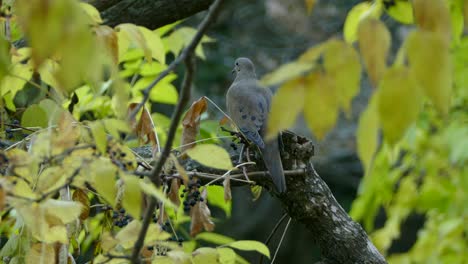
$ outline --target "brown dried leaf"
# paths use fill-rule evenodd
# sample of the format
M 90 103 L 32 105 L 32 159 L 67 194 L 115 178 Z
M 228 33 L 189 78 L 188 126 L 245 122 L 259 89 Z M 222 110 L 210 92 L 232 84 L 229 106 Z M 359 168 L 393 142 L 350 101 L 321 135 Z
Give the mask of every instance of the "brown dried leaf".
M 77 201 L 81 203 L 82 205 L 82 209 L 81 213 L 79 217 L 81 221 L 82 221 L 86 220 L 89 216 L 90 208 L 90 202 L 87 195 L 85 191 L 81 189 L 78 189 L 74 191 L 72 198 L 73 201 Z
M 182 139 L 182 144 L 183 146 L 181 152 L 183 152 L 188 149 L 193 148 L 196 144 L 190 144 L 194 142 L 199 131 L 200 121 L 201 114 L 206 111 L 207 107 L 207 101 L 205 97 L 201 97 L 201 98 L 193 103 L 190 108 L 185 115 L 182 121 L 183 128 Z
M 211 213 L 207 205 L 207 189 L 205 188 L 201 194 L 202 199 L 203 197 L 203 202 L 198 201 L 190 210 L 190 214 L 192 221 L 191 220 L 190 236 L 194 236 L 201 232 L 203 229 L 207 231 L 213 231 L 215 226 L 214 222 L 210 219 Z
M 181 184 L 179 179 L 178 179 L 175 178 L 171 180 L 171 184 L 169 194 L 168 192 L 168 197 L 178 208 L 180 204 L 179 191 Z
M 226 203 L 232 199 L 231 191 L 230 180 L 230 175 L 227 175 L 224 180 L 223 182 L 224 192 L 224 199 Z
M 180 164 L 176 157 L 172 154 L 171 155 L 171 160 L 173 161 L 173 165 L 174 165 L 177 171 L 180 175 L 182 178 L 184 185 L 188 186 L 189 181 L 189 177 L 187 173 L 184 168 Z
M 158 142 L 155 130 L 155 126 L 150 113 L 144 105 L 140 118 L 137 124 L 134 120 L 130 120 L 132 129 L 136 134 L 139 139 L 139 141 L 145 144 L 151 143 L 153 150 L 153 157 L 158 147 Z M 139 103 L 131 103 L 128 109 L 128 113 L 131 113 L 136 107 Z
M 5 203 L 6 199 L 6 196 L 5 191 L 3 187 L 3 186 L 0 185 L 0 211 L 4 211 L 3 210 L 5 207 L 6 201 Z

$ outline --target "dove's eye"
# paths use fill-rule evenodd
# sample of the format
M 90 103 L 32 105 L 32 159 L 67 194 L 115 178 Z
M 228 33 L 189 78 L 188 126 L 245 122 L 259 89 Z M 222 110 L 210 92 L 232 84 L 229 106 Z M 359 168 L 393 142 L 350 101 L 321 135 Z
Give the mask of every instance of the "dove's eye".
M 239 66 L 239 63 L 237 62 L 234 64 L 237 66 Z

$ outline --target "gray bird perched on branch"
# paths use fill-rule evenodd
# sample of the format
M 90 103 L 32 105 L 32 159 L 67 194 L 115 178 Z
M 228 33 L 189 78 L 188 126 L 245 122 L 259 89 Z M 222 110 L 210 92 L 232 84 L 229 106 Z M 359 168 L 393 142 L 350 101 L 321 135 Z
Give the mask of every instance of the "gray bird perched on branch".
M 280 155 L 278 138 L 271 140 L 265 142 L 264 137 L 266 133 L 266 124 L 270 110 L 272 94 L 270 89 L 261 86 L 257 79 L 253 63 L 247 58 L 238 58 L 235 62 L 234 71 L 237 76 L 227 92 L 226 99 L 228 113 L 243 135 L 257 146 L 258 146 L 261 152 L 266 166 L 270 174 L 278 192 L 282 193 L 286 191 L 286 186 L 284 173 Z

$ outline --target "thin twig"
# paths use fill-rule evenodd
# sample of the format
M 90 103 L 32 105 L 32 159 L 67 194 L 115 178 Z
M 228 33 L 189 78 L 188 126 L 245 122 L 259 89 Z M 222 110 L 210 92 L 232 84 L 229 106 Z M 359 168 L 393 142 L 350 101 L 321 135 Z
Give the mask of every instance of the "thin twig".
M 275 253 L 272 260 L 270 264 L 274 264 L 275 258 L 276 260 L 277 253 L 278 253 L 284 238 L 290 224 L 292 218 L 290 217 L 287 223 L 285 228 L 278 245 L 275 251 Z
M 264 244 L 268 246 L 269 243 L 271 239 L 278 229 L 279 227 L 289 214 L 285 213 L 276 224 L 275 226 L 270 233 Z M 263 260 L 263 254 L 260 255 L 259 264 L 262 264 Z
M 144 98 L 129 116 L 130 120 L 134 119 L 137 113 L 147 101 L 151 90 L 159 81 L 170 73 L 180 62 L 184 61 L 186 66 L 186 70 L 181 90 L 179 101 L 172 117 L 167 139 L 164 149 L 157 163 L 152 172 L 151 179 L 156 186 L 160 186 L 161 180 L 159 176 L 165 162 L 169 156 L 174 139 L 176 130 L 184 109 L 190 98 L 190 93 L 195 64 L 193 56 L 195 49 L 209 26 L 213 21 L 217 15 L 224 0 L 216 0 L 199 26 L 197 32 L 189 44 L 175 60 L 169 65 L 167 69 L 158 76 L 143 92 Z M 135 264 L 140 263 L 139 257 L 150 222 L 157 203 L 156 199 L 152 197 L 149 202 L 143 220 L 142 226 L 136 242 L 135 243 L 130 260 Z

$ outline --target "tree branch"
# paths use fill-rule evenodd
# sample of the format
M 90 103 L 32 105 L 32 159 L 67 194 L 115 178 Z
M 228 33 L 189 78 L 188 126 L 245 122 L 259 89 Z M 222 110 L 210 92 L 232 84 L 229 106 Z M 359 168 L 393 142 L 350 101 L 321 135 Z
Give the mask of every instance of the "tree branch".
M 181 90 L 179 101 L 172 117 L 167 139 L 166 144 L 162 152 L 156 165 L 153 169 L 150 177 L 152 182 L 159 187 L 161 183 L 160 176 L 163 166 L 170 154 L 178 124 L 185 108 L 190 98 L 190 94 L 194 71 L 195 71 L 195 59 L 193 55 L 196 47 L 205 33 L 208 27 L 216 17 L 220 10 L 223 0 L 217 0 L 215 2 L 199 26 L 196 34 L 190 43 L 182 52 L 179 57 L 174 60 L 165 72 L 166 72 L 164 76 L 174 69 L 176 65 L 182 61 L 184 61 L 186 66 L 186 70 Z M 132 252 L 131 261 L 133 263 L 140 263 L 140 254 L 152 216 L 157 204 L 156 199 L 151 198 L 145 212 L 141 229 L 139 235 Z M 154 83 L 149 85 L 145 90 L 145 97 L 140 104 L 140 108 L 148 100 L 149 94 L 152 88 L 157 82 L 163 78 L 161 72 L 161 75 L 153 81 Z M 134 110 L 138 112 L 139 108 Z
M 160 27 L 191 16 L 201 11 L 208 9 L 215 0 L 88 0 L 88 2 L 96 7 L 101 13 L 101 15 L 105 23 L 110 26 L 115 26 L 122 23 L 134 23 L 152 29 Z
M 287 192 L 280 195 L 274 193 L 282 203 L 285 210 L 292 219 L 303 224 L 314 236 L 315 241 L 321 250 L 323 259 L 321 263 L 387 263 L 383 257 L 374 246 L 363 229 L 358 223 L 354 222 L 336 200 L 327 185 L 316 172 L 310 160 L 314 152 L 312 143 L 307 139 L 286 131 L 282 136 L 284 150 L 282 154 L 282 160 L 285 171 L 287 186 Z M 250 157 L 257 165 L 249 167 L 249 177 L 258 184 L 274 191 L 271 180 L 265 169 L 261 159 L 257 154 Z M 188 162 L 186 166 L 195 174 L 209 177 L 209 174 L 222 174 L 215 170 L 200 165 L 194 162 Z M 236 185 L 246 185 L 246 182 L 236 182 Z M 231 160 L 237 160 L 237 156 L 233 155 Z M 201 180 L 209 182 L 209 179 Z M 241 172 L 237 176 L 242 176 Z

